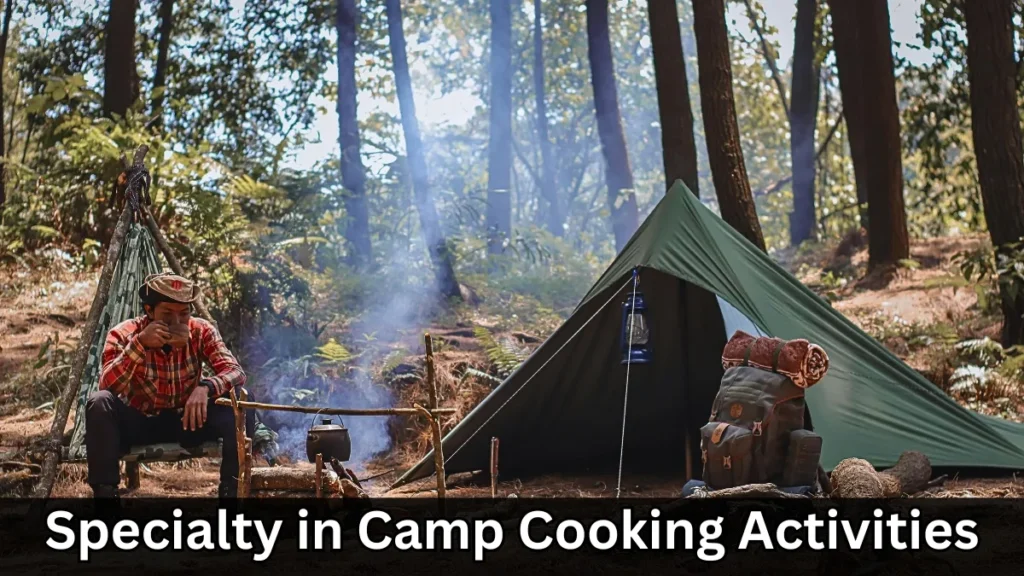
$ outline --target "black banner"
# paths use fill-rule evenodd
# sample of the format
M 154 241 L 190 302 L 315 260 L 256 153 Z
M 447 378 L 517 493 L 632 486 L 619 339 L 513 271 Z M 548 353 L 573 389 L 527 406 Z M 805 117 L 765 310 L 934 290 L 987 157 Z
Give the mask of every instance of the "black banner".
M 875 501 L 808 499 L 745 500 L 449 499 L 442 504 L 435 498 L 354 500 L 256 499 L 224 505 L 216 500 L 178 499 L 145 500 L 125 498 L 117 508 L 101 506 L 91 500 L 52 500 L 34 510 L 30 500 L 0 500 L 0 574 L 58 573 L 151 574 L 173 573 L 220 574 L 243 569 L 245 574 L 329 570 L 333 573 L 427 574 L 504 573 L 548 574 L 601 573 L 627 574 L 656 572 L 734 574 L 1019 574 L 1024 564 L 1024 506 L 1016 500 L 910 499 Z

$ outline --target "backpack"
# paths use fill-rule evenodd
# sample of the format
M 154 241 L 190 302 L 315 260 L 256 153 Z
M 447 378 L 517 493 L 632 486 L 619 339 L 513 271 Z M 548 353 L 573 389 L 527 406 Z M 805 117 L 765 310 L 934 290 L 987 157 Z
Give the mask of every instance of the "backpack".
M 701 428 L 701 449 L 704 483 L 713 490 L 757 483 L 772 483 L 781 487 L 810 486 L 815 485 L 821 449 L 821 437 L 805 428 L 805 390 L 797 385 L 787 376 L 777 373 L 780 344 L 774 356 L 772 371 L 748 366 L 746 358 L 741 365 L 730 367 L 724 372 L 708 423 Z

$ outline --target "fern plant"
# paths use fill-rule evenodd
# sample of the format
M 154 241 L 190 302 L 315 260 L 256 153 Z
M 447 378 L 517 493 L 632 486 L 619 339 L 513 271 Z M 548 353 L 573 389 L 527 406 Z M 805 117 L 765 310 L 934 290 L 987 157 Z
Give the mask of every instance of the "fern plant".
M 499 340 L 486 328 L 478 326 L 474 328 L 474 335 L 481 343 L 497 375 L 502 379 L 506 378 L 513 373 L 526 358 L 527 354 L 517 346 L 506 339 Z
M 316 348 L 315 355 L 321 364 L 336 366 L 347 362 L 354 357 L 344 346 L 337 342 L 334 338 L 330 338 L 327 343 Z

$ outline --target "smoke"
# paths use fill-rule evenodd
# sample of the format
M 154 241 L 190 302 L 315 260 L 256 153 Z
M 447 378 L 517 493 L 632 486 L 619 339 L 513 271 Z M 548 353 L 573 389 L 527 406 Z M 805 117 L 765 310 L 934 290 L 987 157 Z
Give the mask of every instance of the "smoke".
M 315 399 L 304 403 L 327 407 L 364 409 L 395 407 L 395 395 L 386 383 L 374 380 L 375 368 L 393 349 L 391 345 L 412 335 L 437 303 L 437 291 L 429 274 L 415 274 L 423 263 L 411 261 L 416 254 L 407 247 L 393 250 L 386 270 L 379 272 L 379 277 L 362 279 L 368 284 L 364 313 L 346 329 L 345 346 L 357 357 L 348 363 L 348 370 L 338 370 L 338 375 L 327 382 L 317 379 L 303 378 L 303 371 L 276 374 L 261 379 L 261 393 L 270 397 L 268 401 L 288 402 L 288 389 L 318 389 Z M 335 424 L 343 424 L 349 431 L 352 448 L 351 455 L 345 466 L 361 473 L 373 458 L 387 453 L 392 447 L 389 425 L 389 418 L 406 418 L 402 416 L 326 416 L 268 411 L 260 414 L 264 422 L 278 433 L 277 442 L 279 452 L 296 461 L 306 461 L 306 435 L 310 427 L 328 418 Z M 265 335 L 279 340 L 281 335 Z

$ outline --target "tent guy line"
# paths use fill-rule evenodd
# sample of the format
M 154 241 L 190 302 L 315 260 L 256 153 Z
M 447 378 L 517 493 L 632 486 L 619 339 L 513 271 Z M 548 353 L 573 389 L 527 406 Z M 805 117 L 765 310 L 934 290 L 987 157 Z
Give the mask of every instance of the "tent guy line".
M 543 371 L 543 368 L 552 360 L 579 334 L 584 330 L 588 324 L 604 310 L 633 279 L 631 277 L 616 290 L 605 303 L 588 318 L 586 322 L 563 343 L 547 361 L 543 364 L 521 385 L 512 394 L 508 399 L 504 402 L 450 455 L 445 460 L 446 464 L 482 429 L 538 374 Z
M 622 421 L 618 473 L 616 491 L 616 498 L 619 498 L 621 490 L 626 424 L 627 409 L 628 401 L 630 369 L 632 363 L 630 360 L 626 365 L 625 390 L 623 404 Z M 630 324 L 628 332 L 628 350 L 631 354 L 633 347 L 633 333 L 635 317 L 635 308 L 638 279 L 638 270 L 634 267 L 631 279 L 633 284 L 630 316 Z

